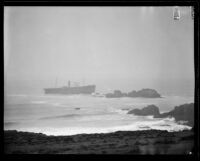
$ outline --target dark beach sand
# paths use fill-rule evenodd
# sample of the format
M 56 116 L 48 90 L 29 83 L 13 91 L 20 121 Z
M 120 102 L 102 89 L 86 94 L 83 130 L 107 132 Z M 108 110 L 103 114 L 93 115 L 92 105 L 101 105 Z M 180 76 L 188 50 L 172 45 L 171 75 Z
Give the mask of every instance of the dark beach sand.
M 35 133 L 12 131 L 4 131 L 4 152 L 7 154 L 186 154 L 186 155 L 193 151 L 194 147 L 194 135 L 193 131 L 187 130 L 180 132 L 170 132 L 158 130 L 146 130 L 142 131 L 119 131 L 114 133 L 102 134 L 83 134 L 68 136 L 47 136 L 43 134 L 39 133 Z

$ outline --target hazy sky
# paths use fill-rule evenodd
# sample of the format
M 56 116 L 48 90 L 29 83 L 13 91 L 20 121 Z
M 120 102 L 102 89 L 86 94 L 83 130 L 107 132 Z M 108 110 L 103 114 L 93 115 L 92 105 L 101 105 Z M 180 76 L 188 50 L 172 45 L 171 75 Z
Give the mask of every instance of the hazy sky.
M 85 84 L 96 84 L 98 90 L 103 91 L 114 89 L 120 89 L 127 92 L 133 89 L 150 88 L 154 88 L 160 90 L 175 90 L 184 91 L 193 90 L 194 82 L 194 40 L 193 33 L 194 23 L 190 16 L 190 7 L 180 7 L 181 19 L 178 21 L 173 20 L 173 7 L 5 7 L 4 32 L 4 56 L 5 78 L 7 84 L 15 82 L 21 83 L 35 81 L 47 82 L 46 86 L 52 85 L 57 77 L 61 87 L 68 80 L 82 83 L 84 79 Z

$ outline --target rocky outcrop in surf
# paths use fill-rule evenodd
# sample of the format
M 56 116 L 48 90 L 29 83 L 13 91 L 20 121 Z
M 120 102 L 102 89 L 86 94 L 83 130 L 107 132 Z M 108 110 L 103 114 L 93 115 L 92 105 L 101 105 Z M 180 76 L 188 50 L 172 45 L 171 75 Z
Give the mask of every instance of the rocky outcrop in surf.
M 156 90 L 152 89 L 151 89 L 145 88 L 147 89 L 144 89 L 137 91 L 134 90 L 128 93 L 123 93 L 119 90 L 116 90 L 112 93 L 110 93 L 106 94 L 106 97 L 109 98 L 113 98 L 128 97 L 137 97 L 152 98 L 160 98 L 161 96 Z
M 120 90 L 116 90 L 112 93 L 110 93 L 106 94 L 106 97 L 109 98 L 114 98 L 127 97 L 127 94 L 126 93 L 122 93 Z
M 187 121 L 186 125 L 193 126 L 194 124 L 194 103 L 189 103 L 191 104 L 185 104 L 178 106 L 177 106 L 172 110 L 171 111 L 160 114 L 159 108 L 158 107 L 154 105 L 150 105 L 141 109 L 134 109 L 128 112 L 128 114 L 132 114 L 142 116 L 153 115 L 154 118 L 159 118 L 174 117 L 176 121 Z
M 191 104 L 185 104 L 178 106 L 175 107 L 174 110 L 173 110 L 169 112 L 163 113 L 159 115 L 156 115 L 155 118 L 161 118 L 170 117 L 174 117 L 176 121 L 188 121 L 188 123 L 186 123 L 190 126 L 193 126 L 194 124 L 194 103 L 189 103 Z
M 133 114 L 143 116 L 151 115 L 155 116 L 159 116 L 160 115 L 159 108 L 157 106 L 153 105 L 148 105 L 150 106 L 145 107 L 142 109 L 134 109 L 128 112 L 128 114 Z

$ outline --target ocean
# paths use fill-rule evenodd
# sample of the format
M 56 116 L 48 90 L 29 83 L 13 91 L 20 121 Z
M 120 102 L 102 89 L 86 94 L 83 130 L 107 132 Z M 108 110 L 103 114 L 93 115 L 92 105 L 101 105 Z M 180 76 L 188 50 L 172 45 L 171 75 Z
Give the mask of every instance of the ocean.
M 178 131 L 186 129 L 191 129 L 191 127 L 186 125 L 175 122 L 174 118 L 153 118 L 153 116 L 136 116 L 132 114 L 127 114 L 131 109 L 140 108 L 153 104 L 159 107 L 160 112 L 167 112 L 173 109 L 174 107 L 182 104 L 194 102 L 194 96 L 184 96 L 166 95 L 161 98 L 114 98 L 94 97 L 90 95 L 46 95 L 41 93 L 39 94 L 4 94 L 4 130 L 15 130 L 31 132 L 42 133 L 48 135 L 67 135 L 99 133 L 105 133 L 119 131 L 130 131 L 154 129 L 173 131 Z

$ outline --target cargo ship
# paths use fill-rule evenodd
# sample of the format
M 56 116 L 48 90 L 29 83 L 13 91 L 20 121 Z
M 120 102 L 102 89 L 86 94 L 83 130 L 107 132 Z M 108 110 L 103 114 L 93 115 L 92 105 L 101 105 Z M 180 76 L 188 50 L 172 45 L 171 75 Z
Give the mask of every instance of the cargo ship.
M 91 94 L 95 92 L 96 85 L 95 87 L 95 85 L 79 86 L 71 87 L 70 85 L 70 81 L 68 81 L 68 86 L 64 86 L 59 88 L 44 88 L 45 95 L 46 94 L 63 94 L 67 95 L 78 94 Z

